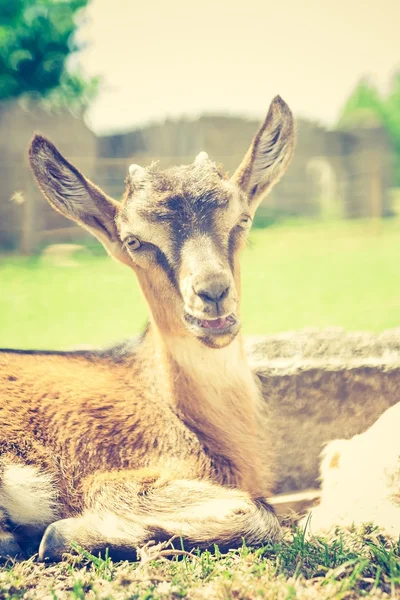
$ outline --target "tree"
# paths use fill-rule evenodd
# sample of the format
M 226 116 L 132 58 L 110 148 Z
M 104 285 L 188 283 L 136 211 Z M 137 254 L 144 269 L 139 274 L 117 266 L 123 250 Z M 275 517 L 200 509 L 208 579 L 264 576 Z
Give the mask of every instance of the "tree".
M 81 110 L 85 109 L 97 90 L 98 80 L 95 78 L 88 80 L 78 71 L 70 72 L 67 68 L 67 59 L 79 49 L 74 37 L 77 27 L 76 18 L 80 11 L 87 6 L 89 0 L 0 0 L 0 100 L 23 97 L 44 99 L 47 103 L 56 106 L 66 106 Z
M 392 80 L 389 92 L 386 96 L 383 96 L 368 78 L 361 79 L 346 102 L 340 114 L 339 121 L 339 127 L 380 125 L 386 130 L 395 150 L 396 158 L 396 175 L 397 185 L 400 186 L 400 72 L 396 72 Z
M 382 99 L 378 90 L 373 83 L 368 78 L 364 77 L 358 83 L 346 102 L 340 114 L 339 123 L 340 127 L 371 125 L 383 125 L 384 113 Z
M 397 185 L 400 186 L 400 72 L 397 72 L 393 77 L 390 91 L 384 103 L 385 109 L 385 124 L 387 129 L 391 136 L 397 156 Z

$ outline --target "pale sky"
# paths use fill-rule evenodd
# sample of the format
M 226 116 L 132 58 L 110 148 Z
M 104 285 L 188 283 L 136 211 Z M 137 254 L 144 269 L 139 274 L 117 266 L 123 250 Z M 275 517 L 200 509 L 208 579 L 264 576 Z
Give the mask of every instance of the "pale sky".
M 263 117 L 273 95 L 279 94 L 288 102 L 296 115 L 318 120 L 329 125 L 334 123 L 345 100 L 360 77 L 369 74 L 383 90 L 387 87 L 392 72 L 400 66 L 400 0 L 229 0 L 93 0 L 87 12 L 87 23 L 82 26 L 79 39 L 90 44 L 79 56 L 79 62 L 88 74 L 103 76 L 104 87 L 89 114 L 88 123 L 98 132 L 120 130 L 171 117 L 218 113 Z

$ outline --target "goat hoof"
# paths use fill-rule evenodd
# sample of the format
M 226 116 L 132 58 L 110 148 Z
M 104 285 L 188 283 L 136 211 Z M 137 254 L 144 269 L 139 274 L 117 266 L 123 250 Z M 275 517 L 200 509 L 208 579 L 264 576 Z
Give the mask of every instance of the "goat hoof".
M 0 539 L 0 563 L 11 558 L 22 558 L 23 554 L 21 547 L 12 535 L 8 535 Z
M 39 547 L 38 557 L 40 562 L 57 562 L 62 560 L 63 554 L 71 551 L 70 538 L 66 535 L 65 526 L 67 519 L 63 520 L 57 521 L 48 526 L 44 534 Z

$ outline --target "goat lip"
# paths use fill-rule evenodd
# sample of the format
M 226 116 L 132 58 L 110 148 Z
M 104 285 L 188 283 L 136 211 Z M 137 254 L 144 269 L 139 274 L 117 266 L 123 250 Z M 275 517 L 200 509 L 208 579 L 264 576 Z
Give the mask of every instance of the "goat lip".
M 199 332 L 218 335 L 219 334 L 225 334 L 229 333 L 239 325 L 239 322 L 234 314 L 230 314 L 224 317 L 220 317 L 215 319 L 199 319 L 188 313 L 185 313 L 185 322 L 196 329 Z
M 232 315 L 227 316 L 229 317 L 225 317 L 214 319 L 200 319 L 200 326 L 206 329 L 224 329 L 231 326 L 231 325 L 235 324 L 236 320 Z

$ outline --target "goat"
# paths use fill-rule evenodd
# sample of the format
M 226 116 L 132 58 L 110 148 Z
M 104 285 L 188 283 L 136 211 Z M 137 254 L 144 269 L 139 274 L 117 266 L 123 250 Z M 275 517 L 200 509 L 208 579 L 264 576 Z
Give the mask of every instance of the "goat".
M 30 145 L 30 165 L 39 186 L 51 206 L 98 237 L 110 255 L 131 268 L 136 274 L 149 308 L 149 324 L 140 338 L 103 351 L 56 352 L 5 350 L 0 351 L 0 556 L 19 555 L 27 540 L 37 540 L 39 560 L 59 560 L 73 542 L 95 553 L 108 547 L 113 557 L 135 558 L 136 548 L 150 540 L 162 541 L 181 535 L 186 546 L 205 548 L 215 543 L 227 548 L 243 541 L 255 545 L 279 536 L 279 523 L 266 499 L 272 484 L 272 454 L 266 425 L 262 421 L 263 410 L 259 387 L 247 363 L 240 331 L 240 285 L 239 258 L 259 202 L 288 168 L 294 145 L 294 126 L 291 111 L 280 97 L 276 97 L 238 170 L 229 180 L 202 151 L 192 164 L 160 171 L 154 164 L 146 168 L 131 164 L 122 203 L 111 199 L 65 159 L 50 141 L 37 134 Z
M 349 440 L 339 439 L 329 442 L 324 449 L 320 468 L 322 487 L 320 504 L 303 519 L 302 524 L 310 523 L 310 530 L 313 534 L 332 531 L 337 526 L 348 528 L 366 523 L 372 523 L 382 529 L 395 540 L 400 534 L 400 402 L 385 411 L 371 427 L 361 434 L 355 436 Z

